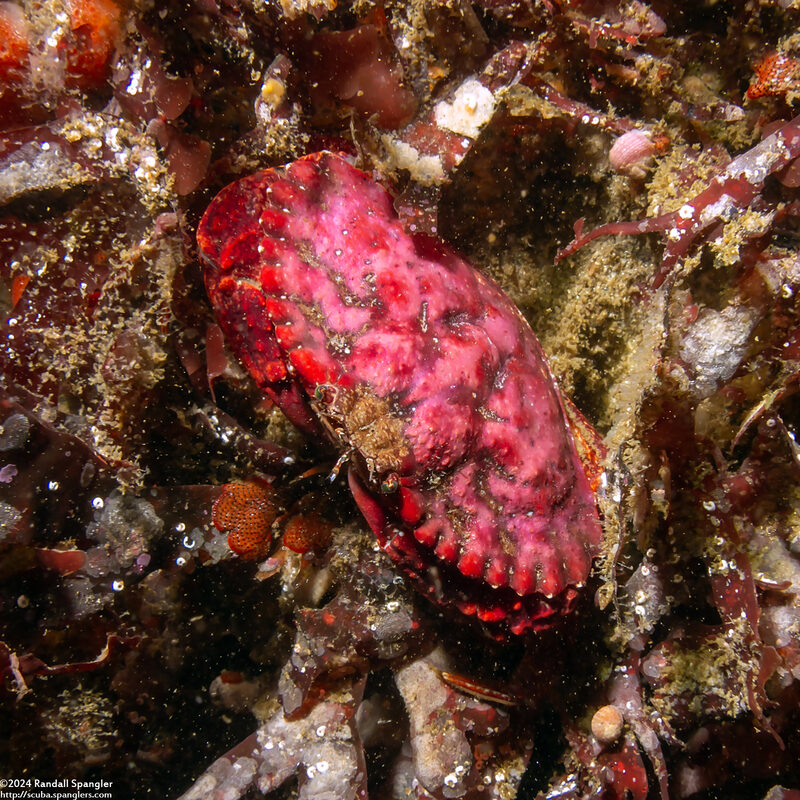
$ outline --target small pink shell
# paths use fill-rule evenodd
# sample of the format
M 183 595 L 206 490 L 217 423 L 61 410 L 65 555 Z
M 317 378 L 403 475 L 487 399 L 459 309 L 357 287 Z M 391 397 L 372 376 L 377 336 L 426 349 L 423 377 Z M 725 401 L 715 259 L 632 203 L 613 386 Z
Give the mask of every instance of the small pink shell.
M 609 161 L 613 169 L 618 172 L 636 177 L 643 177 L 646 170 L 656 151 L 656 147 L 649 134 L 638 130 L 632 130 L 625 133 L 616 139 L 609 153 Z

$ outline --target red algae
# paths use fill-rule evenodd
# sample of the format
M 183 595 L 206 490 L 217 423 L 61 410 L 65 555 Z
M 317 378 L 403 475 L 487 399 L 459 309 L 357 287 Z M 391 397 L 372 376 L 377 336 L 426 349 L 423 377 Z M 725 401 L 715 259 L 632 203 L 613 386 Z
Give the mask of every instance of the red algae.
M 664 233 L 667 240 L 661 265 L 653 281 L 653 287 L 658 288 L 674 268 L 679 265 L 699 238 L 716 233 L 719 226 L 747 210 L 758 199 L 765 180 L 771 175 L 785 168 L 800 156 L 800 115 L 781 126 L 753 148 L 735 159 L 709 182 L 708 188 L 690 199 L 676 211 L 637 221 L 608 223 L 586 233 L 583 232 L 583 219 L 575 223 L 575 239 L 557 254 L 557 261 L 567 257 L 599 236 L 625 234 L 629 235 L 658 232 Z

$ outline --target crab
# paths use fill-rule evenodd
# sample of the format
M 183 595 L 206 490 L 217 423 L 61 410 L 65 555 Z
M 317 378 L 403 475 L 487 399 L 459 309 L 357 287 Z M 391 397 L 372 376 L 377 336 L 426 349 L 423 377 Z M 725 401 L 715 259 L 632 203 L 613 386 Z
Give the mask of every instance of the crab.
M 500 637 L 543 629 L 573 608 L 600 548 L 602 531 L 593 488 L 597 475 L 597 455 L 581 436 L 576 445 L 577 422 L 568 402 L 562 397 L 540 345 L 524 317 L 500 288 L 441 240 L 403 229 L 388 191 L 340 155 L 325 151 L 246 177 L 224 188 L 207 209 L 197 233 L 208 295 L 227 341 L 260 387 L 307 435 L 328 439 L 346 463 L 351 493 L 382 548 L 430 600 L 477 619 Z

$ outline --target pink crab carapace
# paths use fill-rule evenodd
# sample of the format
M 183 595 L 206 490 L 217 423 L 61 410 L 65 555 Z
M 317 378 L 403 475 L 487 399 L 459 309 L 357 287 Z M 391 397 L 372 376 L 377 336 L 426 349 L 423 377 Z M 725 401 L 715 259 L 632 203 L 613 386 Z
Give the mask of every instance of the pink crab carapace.
M 441 241 L 404 230 L 387 191 L 339 155 L 324 151 L 242 179 L 225 188 L 213 201 L 197 229 L 208 294 L 228 342 L 259 385 L 301 430 L 328 438 L 349 459 L 349 483 L 355 499 L 382 547 L 429 599 L 475 617 L 500 635 L 544 628 L 572 607 L 598 552 L 602 534 L 594 494 L 580 459 L 560 394 L 539 343 L 521 313 L 499 287 Z

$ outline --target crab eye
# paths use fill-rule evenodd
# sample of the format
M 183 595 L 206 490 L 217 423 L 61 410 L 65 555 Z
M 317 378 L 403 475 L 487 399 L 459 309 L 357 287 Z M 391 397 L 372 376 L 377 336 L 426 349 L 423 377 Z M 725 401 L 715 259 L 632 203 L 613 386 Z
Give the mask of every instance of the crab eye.
M 390 473 L 381 483 L 380 489 L 383 494 L 390 494 L 396 492 L 400 486 L 398 474 L 394 473 Z
M 327 386 L 323 384 L 320 384 L 315 387 L 314 392 L 314 398 L 318 401 L 322 401 L 326 399 L 328 393 L 327 390 Z

